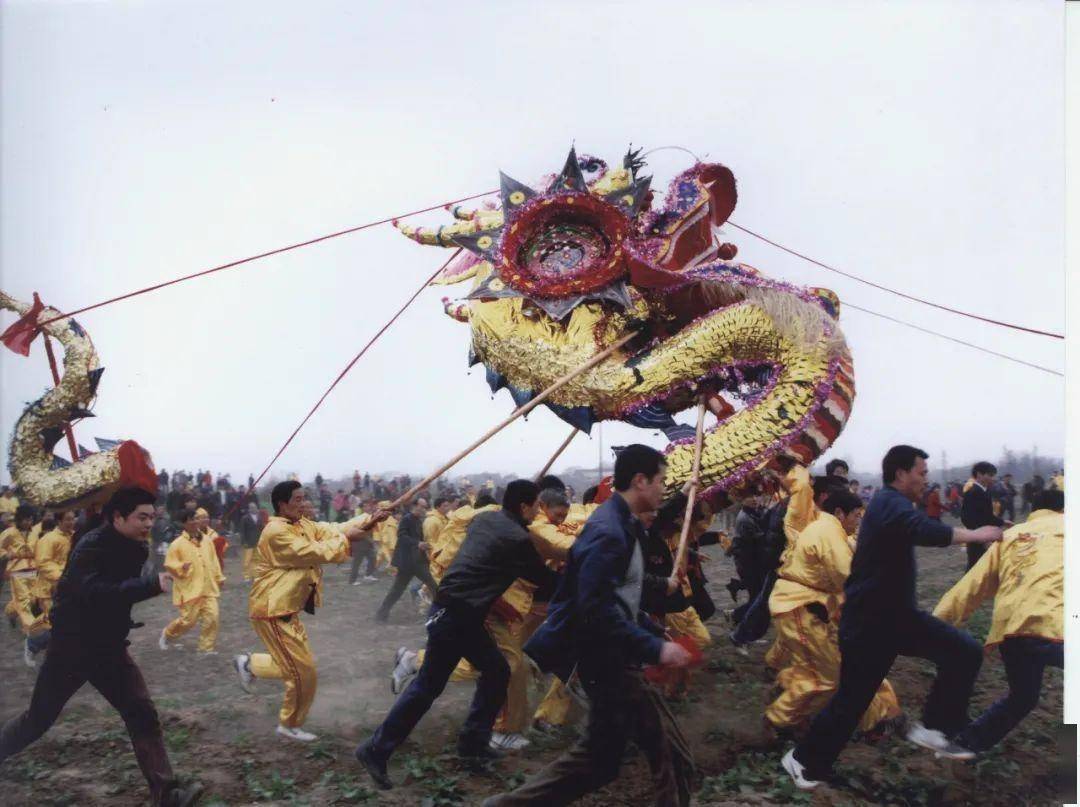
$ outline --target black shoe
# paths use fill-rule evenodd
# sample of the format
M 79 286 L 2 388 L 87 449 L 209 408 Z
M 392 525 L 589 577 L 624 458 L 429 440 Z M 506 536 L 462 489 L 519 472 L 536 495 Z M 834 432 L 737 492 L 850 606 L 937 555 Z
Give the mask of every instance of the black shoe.
M 190 807 L 197 804 L 204 790 L 203 785 L 199 782 L 193 782 L 185 786 L 182 786 L 178 784 L 171 787 L 163 798 L 162 803 L 166 807 Z
M 377 613 L 373 619 L 373 622 L 377 625 L 386 625 L 388 622 L 388 615 Z
M 372 748 L 369 740 L 358 746 L 354 753 L 355 758 L 362 764 L 377 786 L 383 790 L 392 789 L 393 785 L 388 775 L 385 762 L 377 759 Z
M 466 746 L 458 746 L 458 756 L 464 760 L 471 762 L 482 763 L 498 760 L 504 758 L 505 754 L 498 750 L 492 748 L 488 745 L 478 747 Z

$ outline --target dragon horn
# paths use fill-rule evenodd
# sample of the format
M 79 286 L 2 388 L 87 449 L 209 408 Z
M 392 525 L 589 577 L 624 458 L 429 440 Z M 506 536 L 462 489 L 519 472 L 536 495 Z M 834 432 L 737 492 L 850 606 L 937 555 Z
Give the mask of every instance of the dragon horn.
M 450 208 L 450 210 L 455 219 L 466 221 L 471 221 L 476 217 L 477 213 L 476 209 L 467 208 L 461 205 L 455 205 Z
M 434 229 L 421 227 L 415 227 L 397 222 L 393 223 L 403 235 L 421 244 L 446 247 L 458 247 L 453 239 L 455 236 L 473 233 L 477 228 L 475 223 L 471 221 L 465 221 L 454 225 L 442 226 Z

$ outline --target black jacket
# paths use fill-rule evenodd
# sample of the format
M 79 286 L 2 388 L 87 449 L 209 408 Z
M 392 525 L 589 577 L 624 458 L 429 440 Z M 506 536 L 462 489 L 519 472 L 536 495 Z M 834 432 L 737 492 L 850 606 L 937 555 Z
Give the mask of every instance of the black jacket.
M 761 549 L 762 567 L 764 573 L 775 570 L 779 567 L 781 555 L 786 547 L 786 537 L 783 526 L 786 513 L 788 508 L 789 500 L 786 499 L 768 510 L 765 517 L 765 526 Z
M 517 578 L 524 578 L 542 587 L 551 587 L 554 583 L 555 573 L 545 566 L 534 546 L 527 530 L 501 510 L 481 513 L 472 520 L 460 549 L 440 582 L 436 596 L 436 603 L 446 606 L 462 606 L 475 611 L 481 616 L 485 615 L 493 603 Z
M 391 563 L 400 570 L 408 570 L 427 562 L 419 548 L 419 544 L 423 541 L 422 520 L 408 511 L 402 518 L 397 529 L 397 537 Z
M 245 548 L 253 548 L 257 546 L 262 529 L 260 526 L 258 516 L 250 513 L 246 513 L 241 520 L 241 545 Z
M 969 490 L 963 495 L 961 511 L 961 521 L 964 527 L 971 529 L 976 529 L 983 526 L 1003 526 L 1003 520 L 993 514 L 992 498 L 989 492 L 977 484 L 973 484 Z
M 147 545 L 123 536 L 110 525 L 103 525 L 85 534 L 76 544 L 58 584 L 50 617 L 54 636 L 67 638 L 87 646 L 121 648 L 127 644 L 126 638 L 133 625 L 130 614 L 133 605 L 162 593 L 157 574 L 141 576 L 141 571 L 148 555 Z

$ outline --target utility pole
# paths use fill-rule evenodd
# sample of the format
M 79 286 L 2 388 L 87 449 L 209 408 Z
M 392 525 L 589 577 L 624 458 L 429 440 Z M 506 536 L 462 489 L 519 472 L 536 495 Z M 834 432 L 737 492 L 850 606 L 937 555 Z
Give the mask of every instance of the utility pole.
M 947 473 L 948 466 L 947 461 L 947 451 L 942 450 L 941 458 L 942 460 L 941 472 L 943 489 L 948 484 Z

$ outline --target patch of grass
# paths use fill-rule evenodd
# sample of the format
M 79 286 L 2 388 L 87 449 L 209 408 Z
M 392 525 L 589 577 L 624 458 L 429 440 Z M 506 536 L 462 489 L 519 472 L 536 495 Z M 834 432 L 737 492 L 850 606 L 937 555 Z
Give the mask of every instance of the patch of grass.
M 719 775 L 706 777 L 698 794 L 700 800 L 720 800 L 730 796 L 763 795 L 780 803 L 807 805 L 811 803 L 811 794 L 798 790 L 780 767 L 780 754 L 754 753 L 743 753 L 734 765 Z
M 337 755 L 325 741 L 319 739 L 311 745 L 309 750 L 305 753 L 305 758 L 309 760 L 320 761 L 336 761 Z
M 26 757 L 22 759 L 18 759 L 11 764 L 12 778 L 17 781 L 30 782 L 45 779 L 49 777 L 52 766 L 37 761 L 31 757 Z
M 242 763 L 245 784 L 249 793 L 255 801 L 276 801 L 287 800 L 294 803 L 297 796 L 296 783 L 295 779 L 283 776 L 279 771 L 274 770 L 268 779 L 260 779 L 254 773 L 255 760 L 245 759 Z
M 191 729 L 182 725 L 176 725 L 167 728 L 164 733 L 164 737 L 166 746 L 169 751 L 175 753 L 186 750 L 190 745 L 192 737 Z
M 438 759 L 422 755 L 411 755 L 403 760 L 403 767 L 407 777 L 424 788 L 426 795 L 421 802 L 421 807 L 453 807 L 464 803 L 465 794 L 461 787 L 457 776 L 447 774 Z
M 337 794 L 333 798 L 333 804 L 362 804 L 376 799 L 376 793 L 366 786 L 357 777 L 331 771 L 327 771 L 320 780 L 319 784 L 329 790 L 336 790 Z

